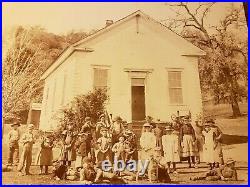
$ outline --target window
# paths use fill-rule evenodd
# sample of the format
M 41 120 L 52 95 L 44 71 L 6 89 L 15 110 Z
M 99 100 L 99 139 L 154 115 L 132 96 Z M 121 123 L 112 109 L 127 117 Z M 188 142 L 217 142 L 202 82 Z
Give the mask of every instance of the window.
M 95 68 L 94 69 L 94 88 L 99 89 L 103 89 L 107 88 L 108 76 L 108 71 L 107 69 Z
M 181 71 L 169 71 L 168 73 L 168 77 L 169 93 L 169 99 L 171 104 L 181 104 L 183 103 L 182 88 Z
M 144 83 L 145 79 L 143 78 L 132 78 L 131 81 L 131 85 L 134 86 L 143 86 L 146 84 Z

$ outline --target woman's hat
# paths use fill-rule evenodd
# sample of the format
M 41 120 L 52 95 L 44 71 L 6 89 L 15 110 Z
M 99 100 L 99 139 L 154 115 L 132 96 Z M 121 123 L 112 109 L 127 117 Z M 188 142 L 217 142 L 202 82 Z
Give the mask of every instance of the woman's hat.
M 86 133 L 79 133 L 78 136 L 88 136 L 88 134 Z
M 12 125 L 11 123 L 11 127 L 16 126 L 18 126 L 19 128 L 20 124 L 18 121 L 15 121 Z
M 122 118 L 120 116 L 116 116 L 114 119 L 114 121 L 122 121 Z
M 152 126 L 148 123 L 146 123 L 142 126 L 145 127 L 150 127 Z
M 214 120 L 215 119 L 209 118 L 204 122 L 206 123 L 210 123 L 215 124 Z
M 227 165 L 237 162 L 231 158 L 229 158 L 226 163 L 226 165 Z
M 166 132 L 167 131 L 172 131 L 173 130 L 172 126 L 168 125 L 165 127 Z

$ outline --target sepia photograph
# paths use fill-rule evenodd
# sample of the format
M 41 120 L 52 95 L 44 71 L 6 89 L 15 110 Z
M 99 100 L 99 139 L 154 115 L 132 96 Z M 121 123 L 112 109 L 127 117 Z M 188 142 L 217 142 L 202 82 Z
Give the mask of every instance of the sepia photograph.
M 209 184 L 222 185 L 235 184 L 239 185 L 248 184 L 248 4 L 240 2 L 23 2 L 4 2 L 2 6 L 2 184 L 16 185 L 21 184 L 80 184 L 167 184 Z

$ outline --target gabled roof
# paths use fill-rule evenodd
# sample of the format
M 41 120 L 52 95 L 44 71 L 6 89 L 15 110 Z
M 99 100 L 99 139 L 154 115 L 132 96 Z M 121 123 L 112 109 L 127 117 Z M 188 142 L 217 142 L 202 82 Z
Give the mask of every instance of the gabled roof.
M 42 75 L 41 79 L 45 79 L 47 77 L 61 65 L 74 51 L 78 51 L 79 50 L 85 52 L 90 52 L 94 51 L 93 49 L 85 48 L 79 48 L 79 44 L 80 45 L 110 30 L 126 21 L 131 19 L 136 16 L 140 16 L 145 18 L 153 22 L 159 26 L 160 26 L 168 32 L 170 32 L 167 34 L 173 35 L 178 38 L 178 41 L 182 41 L 184 45 L 185 51 L 184 56 L 201 56 L 206 55 L 206 53 L 194 45 L 192 44 L 181 36 L 167 28 L 166 26 L 155 20 L 141 11 L 139 10 L 115 22 L 111 25 L 103 28 L 90 35 L 83 39 L 73 44 L 64 50 L 51 66 L 49 66 L 47 70 Z

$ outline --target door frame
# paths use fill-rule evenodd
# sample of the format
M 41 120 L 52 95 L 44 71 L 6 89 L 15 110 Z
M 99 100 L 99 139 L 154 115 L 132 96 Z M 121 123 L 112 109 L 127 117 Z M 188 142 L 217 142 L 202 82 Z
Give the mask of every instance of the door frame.
M 147 116 L 148 112 L 147 113 L 148 101 L 148 82 L 149 78 L 148 74 L 153 72 L 153 69 L 142 69 L 128 68 L 124 68 L 124 72 L 127 72 L 128 74 L 128 85 L 127 90 L 128 88 L 128 94 L 129 108 L 130 109 L 129 116 L 130 119 L 129 119 L 132 123 L 132 78 L 142 78 L 144 79 L 144 83 L 145 101 L 145 116 Z

